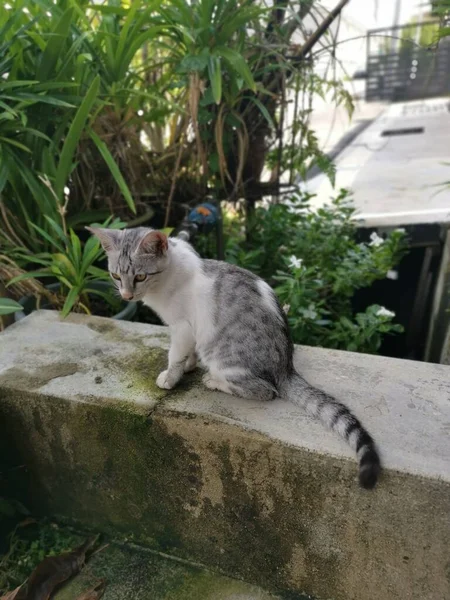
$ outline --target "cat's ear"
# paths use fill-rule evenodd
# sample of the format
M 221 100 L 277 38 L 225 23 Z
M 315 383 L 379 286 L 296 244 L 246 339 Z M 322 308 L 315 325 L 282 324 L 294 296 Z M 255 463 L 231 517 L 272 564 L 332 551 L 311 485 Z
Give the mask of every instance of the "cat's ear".
M 110 252 L 119 249 L 120 245 L 120 241 L 121 233 L 119 230 L 96 228 L 88 227 L 87 225 L 86 229 L 98 238 L 103 247 L 106 252 Z
M 167 252 L 168 248 L 168 239 L 166 235 L 161 232 L 152 230 L 145 234 L 139 243 L 137 250 L 137 253 L 142 254 L 152 255 L 158 257 L 164 256 Z

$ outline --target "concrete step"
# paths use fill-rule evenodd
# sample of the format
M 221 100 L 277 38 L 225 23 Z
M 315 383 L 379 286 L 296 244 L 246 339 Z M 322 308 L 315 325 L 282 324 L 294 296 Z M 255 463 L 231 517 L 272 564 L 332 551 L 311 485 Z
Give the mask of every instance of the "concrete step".
M 76 315 L 63 320 L 53 311 L 38 311 L 0 334 L 0 495 L 13 495 L 35 513 L 80 524 L 86 528 L 129 538 L 156 551 L 195 562 L 275 593 L 302 594 L 337 600 L 447 600 L 450 596 L 449 561 L 450 535 L 450 367 L 314 348 L 296 348 L 295 364 L 308 381 L 348 404 L 377 440 L 385 468 L 378 488 L 370 492 L 358 488 L 356 459 L 345 443 L 288 401 L 251 402 L 203 389 L 200 372 L 186 376 L 179 388 L 166 392 L 155 387 L 155 377 L 166 365 L 168 340 L 167 329 Z

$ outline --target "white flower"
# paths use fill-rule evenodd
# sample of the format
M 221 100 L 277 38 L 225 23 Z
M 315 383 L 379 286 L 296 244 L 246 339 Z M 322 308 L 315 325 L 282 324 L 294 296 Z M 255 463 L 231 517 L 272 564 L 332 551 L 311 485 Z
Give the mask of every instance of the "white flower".
M 395 231 L 402 233 L 406 233 L 406 232 L 405 228 L 396 228 Z
M 64 193 L 66 196 L 69 195 L 70 191 L 69 187 L 65 186 L 64 189 Z
M 372 246 L 377 247 L 383 244 L 384 243 L 384 239 L 379 236 L 378 235 L 376 232 L 373 232 L 370 236 L 371 241 L 369 245 Z
M 386 275 L 386 278 L 393 280 L 397 280 L 399 275 L 398 276 L 398 271 L 394 270 L 389 270 Z
M 144 111 L 141 109 L 137 111 L 138 116 L 142 116 L 144 115 Z
M 289 266 L 292 268 L 301 268 L 302 264 L 302 259 L 298 258 L 294 255 L 292 255 L 289 260 Z
M 395 317 L 395 313 L 389 310 L 384 307 L 380 307 L 380 309 L 376 312 L 376 316 L 382 317 L 386 317 L 391 318 Z
M 317 313 L 314 309 L 314 305 L 312 304 L 310 304 L 308 308 L 309 309 L 304 309 L 301 311 L 304 317 L 304 318 L 314 320 L 317 318 Z
M 283 312 L 287 315 L 290 309 L 290 304 L 284 304 L 282 308 Z

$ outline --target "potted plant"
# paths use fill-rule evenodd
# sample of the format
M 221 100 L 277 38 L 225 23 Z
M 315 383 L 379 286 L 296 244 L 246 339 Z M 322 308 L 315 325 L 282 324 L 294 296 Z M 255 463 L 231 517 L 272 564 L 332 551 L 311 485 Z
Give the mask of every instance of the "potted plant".
M 103 251 L 98 241 L 93 237 L 89 238 L 84 245 L 72 229 L 67 229 L 63 219 L 62 226 L 46 216 L 52 236 L 34 224 L 34 229 L 54 248 L 56 252 L 46 252 L 33 255 L 27 254 L 22 257 L 28 262 L 40 266 L 39 270 L 21 273 L 9 281 L 7 287 L 29 279 L 50 278 L 54 281 L 45 287 L 47 292 L 45 297 L 38 295 L 27 295 L 18 300 L 23 310 L 15 312 L 15 320 L 19 320 L 37 308 L 51 308 L 60 309 L 64 318 L 72 311 L 111 317 L 122 320 L 131 320 L 137 312 L 137 303 L 128 303 L 121 300 L 115 293 L 115 289 L 107 272 L 96 265 L 103 256 Z M 110 220 L 101 226 L 120 227 L 122 223 L 116 222 L 109 224 Z

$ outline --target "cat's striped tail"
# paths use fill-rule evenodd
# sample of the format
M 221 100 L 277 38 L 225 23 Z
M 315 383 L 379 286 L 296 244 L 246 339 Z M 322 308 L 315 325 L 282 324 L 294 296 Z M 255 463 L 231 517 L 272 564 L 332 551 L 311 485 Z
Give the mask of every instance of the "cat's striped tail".
M 362 487 L 369 489 L 375 487 L 381 468 L 380 459 L 373 439 L 347 407 L 326 393 L 309 385 L 301 376 L 294 372 L 286 384 L 280 395 L 303 408 L 306 412 L 319 420 L 329 428 L 340 434 L 356 452 L 359 463 L 359 482 Z

